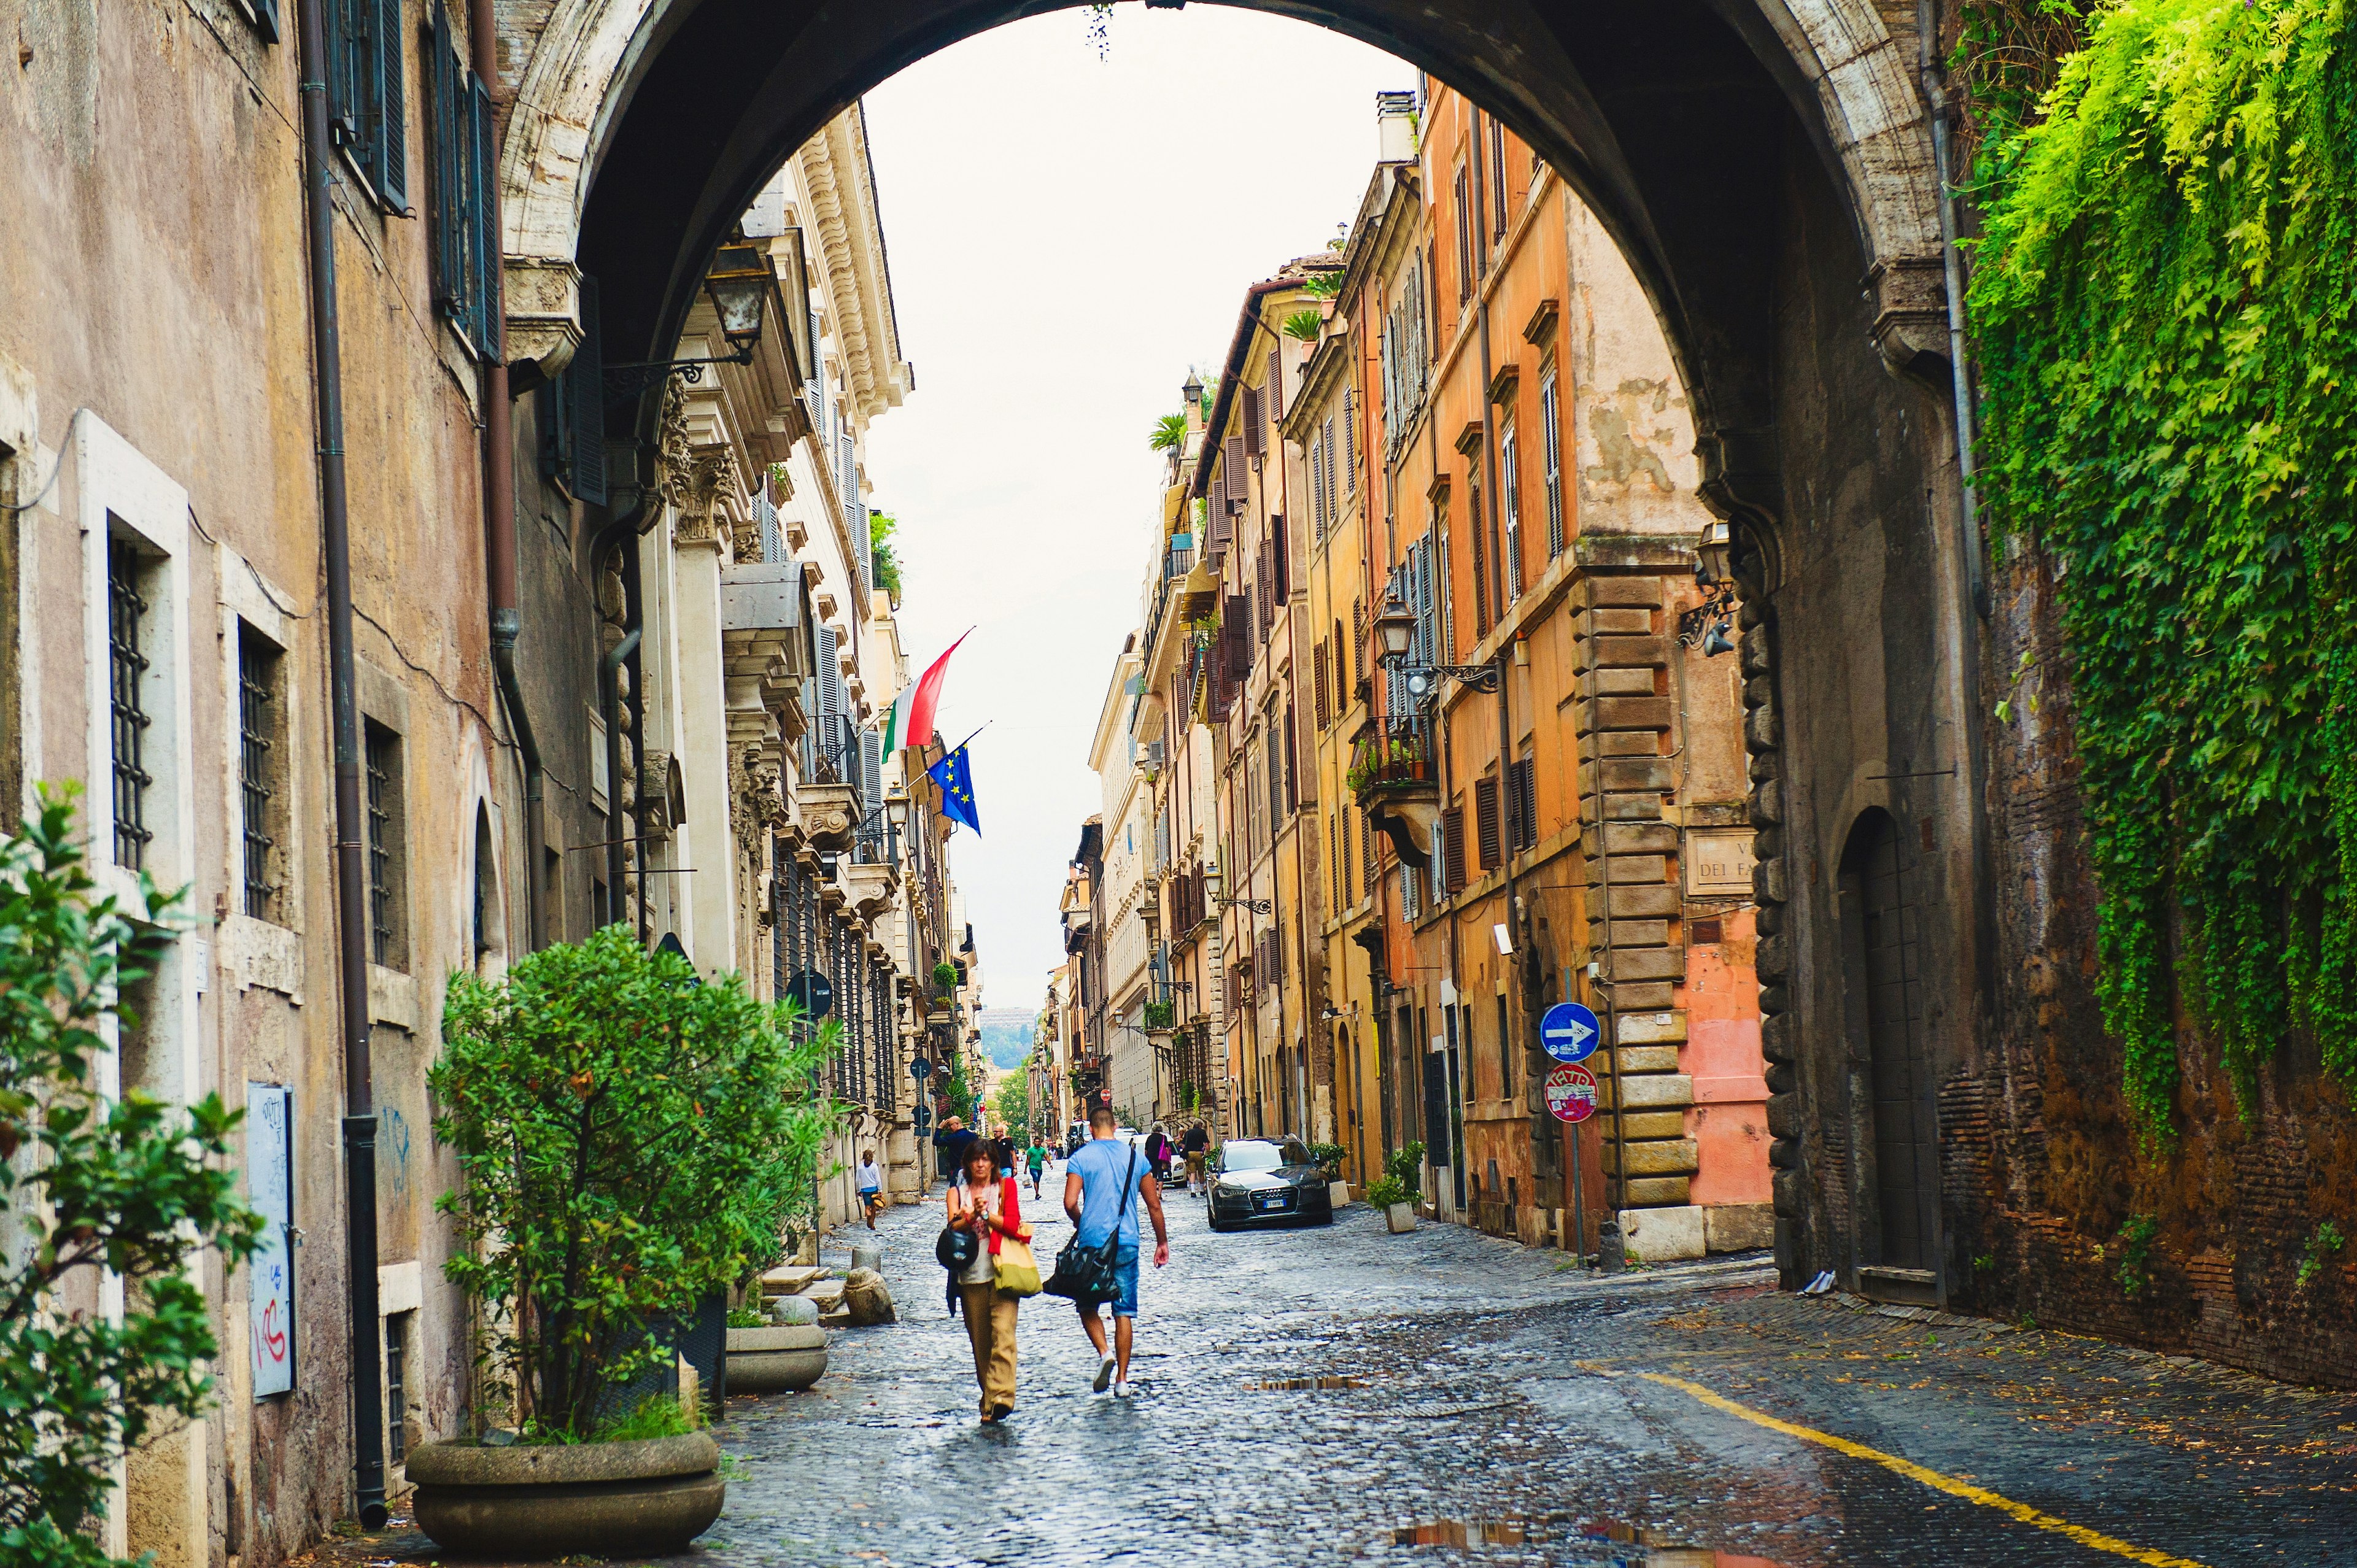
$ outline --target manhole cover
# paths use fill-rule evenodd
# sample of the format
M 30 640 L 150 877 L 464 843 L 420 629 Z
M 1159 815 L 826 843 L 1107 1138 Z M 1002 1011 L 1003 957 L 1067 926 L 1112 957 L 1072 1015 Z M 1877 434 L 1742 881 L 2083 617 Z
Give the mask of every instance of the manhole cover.
M 1362 1389 L 1371 1386 L 1367 1379 L 1351 1376 L 1318 1376 L 1261 1380 L 1244 1385 L 1246 1391 L 1326 1391 Z

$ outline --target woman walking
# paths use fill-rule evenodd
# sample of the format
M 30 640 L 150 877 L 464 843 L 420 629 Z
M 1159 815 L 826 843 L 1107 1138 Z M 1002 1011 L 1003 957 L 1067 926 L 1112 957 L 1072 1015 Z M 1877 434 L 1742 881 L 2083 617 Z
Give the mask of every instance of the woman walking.
M 998 1259 L 1007 1242 L 1028 1243 L 1031 1232 L 1022 1220 L 1019 1192 L 1011 1176 L 1001 1176 L 996 1150 L 979 1141 L 968 1150 L 961 1184 L 952 1186 L 947 1196 L 948 1222 L 952 1227 L 970 1229 L 978 1240 L 975 1260 L 957 1279 L 979 1386 L 982 1423 L 996 1423 L 1013 1412 L 1016 1397 L 1017 1319 L 1020 1295 L 998 1287 Z

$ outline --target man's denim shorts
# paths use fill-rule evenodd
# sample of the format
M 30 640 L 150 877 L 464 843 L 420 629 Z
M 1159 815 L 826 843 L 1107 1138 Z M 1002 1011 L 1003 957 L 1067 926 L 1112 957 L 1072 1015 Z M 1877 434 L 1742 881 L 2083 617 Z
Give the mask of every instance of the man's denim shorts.
M 1120 1297 L 1112 1304 L 1114 1316 L 1135 1318 L 1137 1315 L 1138 1300 L 1139 1249 L 1135 1246 L 1122 1246 L 1116 1250 L 1116 1275 L 1121 1290 Z

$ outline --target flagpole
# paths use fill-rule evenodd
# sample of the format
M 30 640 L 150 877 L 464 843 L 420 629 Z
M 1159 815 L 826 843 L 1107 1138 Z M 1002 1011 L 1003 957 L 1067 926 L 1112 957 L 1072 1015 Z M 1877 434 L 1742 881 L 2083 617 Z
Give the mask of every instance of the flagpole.
M 944 757 L 953 755 L 966 746 L 994 721 L 986 721 L 984 725 L 976 729 L 956 746 L 948 748 L 944 754 Z

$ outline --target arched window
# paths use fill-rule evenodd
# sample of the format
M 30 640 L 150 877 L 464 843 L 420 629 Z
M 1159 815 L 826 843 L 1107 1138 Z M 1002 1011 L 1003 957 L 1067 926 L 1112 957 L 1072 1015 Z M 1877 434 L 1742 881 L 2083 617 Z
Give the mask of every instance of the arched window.
M 500 888 L 495 844 L 486 803 L 479 802 L 475 829 L 471 886 L 472 959 L 478 973 L 495 974 L 503 970 L 506 957 L 505 912 Z

